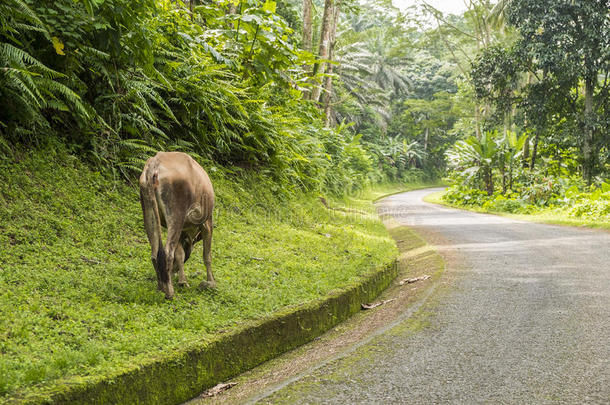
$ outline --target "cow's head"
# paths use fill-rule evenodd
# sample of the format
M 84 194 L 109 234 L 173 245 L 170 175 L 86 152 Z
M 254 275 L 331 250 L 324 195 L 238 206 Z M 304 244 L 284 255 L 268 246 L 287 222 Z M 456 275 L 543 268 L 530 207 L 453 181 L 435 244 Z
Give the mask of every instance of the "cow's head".
M 200 230 L 194 235 L 196 236 L 187 235 L 183 235 L 180 242 L 184 252 L 184 262 L 186 262 L 189 258 L 192 252 L 193 246 L 195 243 L 202 239 Z

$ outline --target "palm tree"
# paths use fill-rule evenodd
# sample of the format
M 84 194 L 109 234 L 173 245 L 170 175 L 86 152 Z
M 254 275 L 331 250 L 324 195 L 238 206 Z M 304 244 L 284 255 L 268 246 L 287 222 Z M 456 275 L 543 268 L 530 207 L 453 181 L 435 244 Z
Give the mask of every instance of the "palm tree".
M 368 29 L 365 37 L 350 43 L 341 46 L 343 40 L 352 40 L 352 38 L 344 38 L 353 35 L 353 26 L 338 32 L 337 51 L 337 60 L 339 64 L 336 70 L 341 83 L 349 95 L 355 99 L 361 110 L 372 109 L 386 122 L 390 117 L 390 101 L 393 94 L 405 94 L 410 86 L 410 80 L 402 69 L 409 59 L 402 53 L 402 48 L 397 45 L 393 36 L 385 29 Z M 336 104 L 342 102 L 338 98 L 335 90 L 331 96 L 331 103 Z M 358 23 L 352 21 L 351 24 Z
M 397 94 L 406 94 L 411 84 L 408 77 L 401 68 L 411 59 L 402 53 L 394 43 L 394 41 L 387 30 L 373 30 L 371 35 L 362 41 L 351 44 L 338 51 L 340 64 L 339 75 L 343 71 L 357 71 L 361 74 L 363 79 L 374 82 L 380 88 L 387 91 L 391 91 Z

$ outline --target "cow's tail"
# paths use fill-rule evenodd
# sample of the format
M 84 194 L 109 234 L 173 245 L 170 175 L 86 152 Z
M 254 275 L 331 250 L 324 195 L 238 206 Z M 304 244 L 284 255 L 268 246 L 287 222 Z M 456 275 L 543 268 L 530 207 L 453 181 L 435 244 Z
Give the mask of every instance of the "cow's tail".
M 153 164 L 146 168 L 145 181 L 141 189 L 142 197 L 142 202 L 145 213 L 145 220 L 150 243 L 156 242 L 157 250 L 155 268 L 161 282 L 165 283 L 169 282 L 169 276 L 167 267 L 166 254 L 162 238 L 162 234 L 161 221 L 159 211 L 159 205 L 157 199 L 157 189 L 159 185 L 157 166 Z

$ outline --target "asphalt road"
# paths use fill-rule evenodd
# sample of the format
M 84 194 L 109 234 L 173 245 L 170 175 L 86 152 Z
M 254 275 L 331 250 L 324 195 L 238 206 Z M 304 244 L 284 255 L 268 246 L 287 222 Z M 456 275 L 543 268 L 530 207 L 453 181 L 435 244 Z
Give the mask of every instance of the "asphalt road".
M 387 403 L 422 404 L 447 403 L 495 403 L 521 404 L 544 403 L 610 403 L 610 232 L 537 224 L 441 207 L 423 202 L 422 197 L 433 190 L 427 189 L 391 196 L 380 202 L 380 209 L 404 224 L 412 227 L 434 246 L 448 263 L 445 274 L 435 292 L 428 297 L 418 313 L 349 354 L 325 365 L 261 399 L 259 403 L 364 404 Z

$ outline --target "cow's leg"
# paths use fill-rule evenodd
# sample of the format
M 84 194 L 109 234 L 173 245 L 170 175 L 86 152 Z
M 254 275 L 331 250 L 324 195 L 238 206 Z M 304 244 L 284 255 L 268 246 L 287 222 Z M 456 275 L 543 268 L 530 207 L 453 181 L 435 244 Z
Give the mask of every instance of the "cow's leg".
M 184 215 L 174 215 L 168 223 L 167 239 L 165 248 L 166 254 L 166 264 L 167 273 L 164 278 L 165 283 L 164 290 L 167 300 L 173 298 L 174 292 L 172 280 L 172 271 L 174 268 L 174 262 L 176 249 L 180 244 L 180 237 L 183 225 Z
M 159 257 L 163 257 L 163 255 L 159 255 L 159 249 L 163 249 L 159 242 L 161 236 L 157 234 L 160 230 L 156 229 L 155 224 L 156 219 L 155 219 L 153 210 L 155 209 L 151 201 L 147 200 L 141 190 L 140 195 L 140 199 L 143 211 L 145 229 L 151 248 L 151 260 L 157 276 L 157 287 L 159 291 L 163 289 L 158 262 Z
M 211 248 L 213 225 L 212 216 L 201 226 L 201 230 L 203 242 L 203 258 L 207 273 L 207 281 L 203 281 L 200 285 L 201 288 L 216 288 L 216 283 L 213 276 L 212 272 L 211 259 Z
M 183 248 L 182 243 L 179 243 L 176 248 L 174 258 L 174 270 L 178 275 L 178 285 L 181 287 L 187 287 L 189 286 L 184 273 L 185 253 Z

